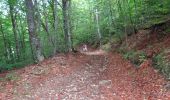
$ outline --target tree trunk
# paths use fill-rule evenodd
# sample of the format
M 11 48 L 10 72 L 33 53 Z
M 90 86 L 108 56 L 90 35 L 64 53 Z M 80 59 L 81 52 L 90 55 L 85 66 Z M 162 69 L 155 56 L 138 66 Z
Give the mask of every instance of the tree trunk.
M 71 0 L 62 0 L 63 10 L 63 24 L 64 22 L 63 26 L 64 24 L 63 28 L 64 26 L 64 30 L 66 45 L 67 49 L 70 53 L 72 51 L 72 47 L 71 32 L 70 17 L 70 12 L 69 11 L 71 3 Z
M 14 9 L 13 5 L 9 3 L 10 13 L 12 25 L 14 35 L 15 43 L 16 55 L 17 57 L 15 58 L 19 59 L 20 55 L 19 41 L 17 30 L 17 26 L 16 19 L 14 15 Z
M 2 33 L 3 43 L 4 41 L 4 46 L 5 50 L 4 55 L 8 61 L 10 58 L 10 56 L 8 56 L 8 52 L 7 43 L 4 31 L 3 30 L 3 26 L 1 22 L 0 23 L 0 32 Z
M 22 40 L 21 45 L 24 52 L 26 47 L 25 44 L 25 36 L 24 31 L 25 33 L 24 27 L 22 23 L 22 19 L 20 14 L 19 18 L 19 22 L 20 30 L 22 36 L 20 37 L 22 38 L 21 40 L 21 42 Z
M 101 46 L 101 35 L 99 22 L 99 13 L 97 8 L 95 14 L 96 12 L 96 24 L 97 32 L 98 36 L 99 46 Z
M 38 4 L 37 0 L 34 0 L 34 10 L 35 14 L 34 12 L 35 16 L 35 22 L 36 24 L 35 25 L 37 29 L 36 28 L 38 34 L 41 30 L 41 16 L 39 10 Z
M 32 49 L 34 59 L 39 62 L 39 61 L 43 61 L 44 59 L 44 57 L 42 53 L 42 49 L 40 43 L 40 39 L 38 38 L 37 31 L 37 24 L 35 20 L 35 11 L 34 6 L 32 0 L 25 0 L 26 6 L 26 10 L 27 10 L 26 12 L 27 16 L 27 20 L 29 33 L 30 41 Z
M 49 24 L 48 15 L 46 11 L 47 11 L 46 7 L 47 9 L 45 0 L 43 0 L 43 13 L 45 22 L 44 23 L 42 19 L 41 22 L 43 28 L 47 34 L 49 42 L 52 44 L 53 47 L 55 44 L 52 37 L 50 33 L 49 26 Z
M 56 54 L 58 41 L 58 19 L 57 15 L 58 5 L 58 1 L 56 0 L 54 0 L 54 40 L 53 38 L 54 42 L 54 49 L 53 53 Z
M 115 26 L 114 25 L 113 12 L 112 8 L 113 10 L 112 5 L 111 1 L 112 2 L 113 1 L 109 0 L 109 9 L 110 15 L 111 19 L 110 17 L 111 21 L 111 27 Z

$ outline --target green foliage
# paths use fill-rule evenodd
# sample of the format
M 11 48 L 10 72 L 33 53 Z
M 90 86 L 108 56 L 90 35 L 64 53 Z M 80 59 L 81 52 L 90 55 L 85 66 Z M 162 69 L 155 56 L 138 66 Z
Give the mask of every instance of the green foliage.
M 0 72 L 2 72 L 6 70 L 10 70 L 14 68 L 11 66 L 6 66 L 6 64 L 2 64 L 1 62 L 0 67 Z
M 33 60 L 31 59 L 27 59 L 29 60 L 26 60 L 14 63 L 8 64 L 4 62 L 0 62 L 0 72 L 3 72 L 7 70 L 13 70 L 15 68 L 23 68 L 21 67 L 25 66 L 29 64 L 33 64 Z
M 7 1 L 9 5 L 16 5 L 17 4 L 17 0 L 9 0 Z
M 169 61 L 165 58 L 165 54 L 164 56 L 162 53 L 157 55 L 153 58 L 153 64 L 156 69 L 157 69 L 164 75 L 169 79 L 170 79 L 170 65 Z
M 143 52 L 129 51 L 124 53 L 124 58 L 129 60 L 134 64 L 138 66 L 143 62 L 145 62 L 143 61 L 147 59 L 147 58 L 145 53 Z
M 165 59 L 164 59 L 162 54 L 160 54 L 156 55 L 153 59 L 153 63 L 154 61 L 155 68 L 162 70 L 163 67 L 161 67 L 165 65 Z

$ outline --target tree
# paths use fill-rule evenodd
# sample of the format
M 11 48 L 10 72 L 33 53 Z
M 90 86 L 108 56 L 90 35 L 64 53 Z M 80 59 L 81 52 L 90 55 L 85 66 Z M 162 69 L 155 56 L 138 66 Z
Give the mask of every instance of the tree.
M 8 56 L 8 50 L 7 43 L 4 31 L 3 30 L 3 26 L 1 20 L 0 22 L 0 31 L 2 34 L 2 35 L 4 46 L 5 51 L 4 56 L 7 57 L 7 60 L 11 58 Z
M 65 37 L 66 45 L 67 50 L 70 52 L 72 51 L 72 47 L 71 32 L 70 17 L 70 15 L 69 9 L 72 9 L 70 8 L 71 6 L 71 0 L 62 0 L 63 10 L 63 25 Z
M 96 24 L 97 32 L 99 44 L 100 47 L 101 45 L 101 35 L 99 22 L 99 13 L 97 7 L 95 13 Z
M 56 44 L 58 43 L 58 2 L 59 1 L 55 0 L 53 2 L 54 7 L 53 5 L 54 9 L 53 8 L 54 12 L 53 10 L 54 15 L 53 13 L 54 17 L 54 35 L 53 33 L 54 37 L 53 35 L 54 39 L 53 37 L 54 45 L 54 49 L 53 54 L 56 54 L 57 46 Z
M 44 59 L 44 57 L 42 53 L 42 48 L 40 44 L 40 39 L 38 37 L 37 24 L 35 20 L 35 6 L 33 4 L 32 0 L 25 0 L 26 6 L 27 21 L 28 25 L 29 34 L 30 42 L 32 49 L 32 53 L 35 60 L 39 62 L 39 61 L 43 61 Z
M 14 34 L 15 42 L 16 56 L 17 61 L 18 60 L 20 56 L 20 47 L 19 38 L 17 30 L 17 26 L 16 17 L 18 15 L 15 14 L 14 16 L 15 11 L 14 6 L 16 4 L 16 0 L 12 1 L 13 0 L 8 0 L 9 8 L 11 19 L 13 32 Z

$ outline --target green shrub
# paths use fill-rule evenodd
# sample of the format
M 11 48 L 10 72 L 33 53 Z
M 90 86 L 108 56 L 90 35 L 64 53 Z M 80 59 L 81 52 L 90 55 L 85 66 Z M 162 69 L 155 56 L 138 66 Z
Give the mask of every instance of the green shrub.
M 129 51 L 127 52 L 126 52 L 123 54 L 124 58 L 129 60 L 134 64 L 138 66 L 142 63 L 143 63 L 146 58 L 147 60 L 146 54 L 143 52 Z
M 2 72 L 6 70 L 11 70 L 12 68 L 12 66 L 9 66 L 3 62 L 0 62 L 0 72 Z
M 145 61 L 147 58 L 147 56 L 145 52 L 139 52 L 138 56 L 139 54 L 139 60 L 141 63 Z
M 169 79 L 170 79 L 170 65 L 169 61 L 165 58 L 163 54 L 160 54 L 156 55 L 153 59 L 153 64 L 156 69 L 157 69 L 164 75 Z
M 33 64 L 33 60 L 29 59 L 27 60 L 23 60 L 25 61 L 18 62 L 11 64 L 7 64 L 3 62 L 0 62 L 0 72 L 3 72 L 9 70 L 13 70 L 15 68 L 21 68 L 29 64 Z

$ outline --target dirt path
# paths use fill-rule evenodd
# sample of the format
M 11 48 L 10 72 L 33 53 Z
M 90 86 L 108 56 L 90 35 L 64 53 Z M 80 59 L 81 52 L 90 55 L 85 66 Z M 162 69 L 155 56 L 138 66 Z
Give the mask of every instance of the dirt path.
M 66 55 L 62 54 L 47 60 L 41 63 L 36 65 L 32 65 L 22 69 L 18 70 L 13 73 L 18 78 L 15 80 L 11 79 L 11 80 L 0 81 L 1 88 L 0 89 L 0 100 L 159 100 L 170 100 L 170 92 L 166 91 L 163 86 L 164 86 L 165 82 L 162 76 L 157 73 L 152 67 L 144 67 L 140 69 L 135 69 L 129 62 L 125 60 L 118 54 L 108 54 L 100 50 L 101 51 L 87 52 L 80 54 L 70 54 Z M 10 74 L 4 74 L 0 76 L 8 75 Z

